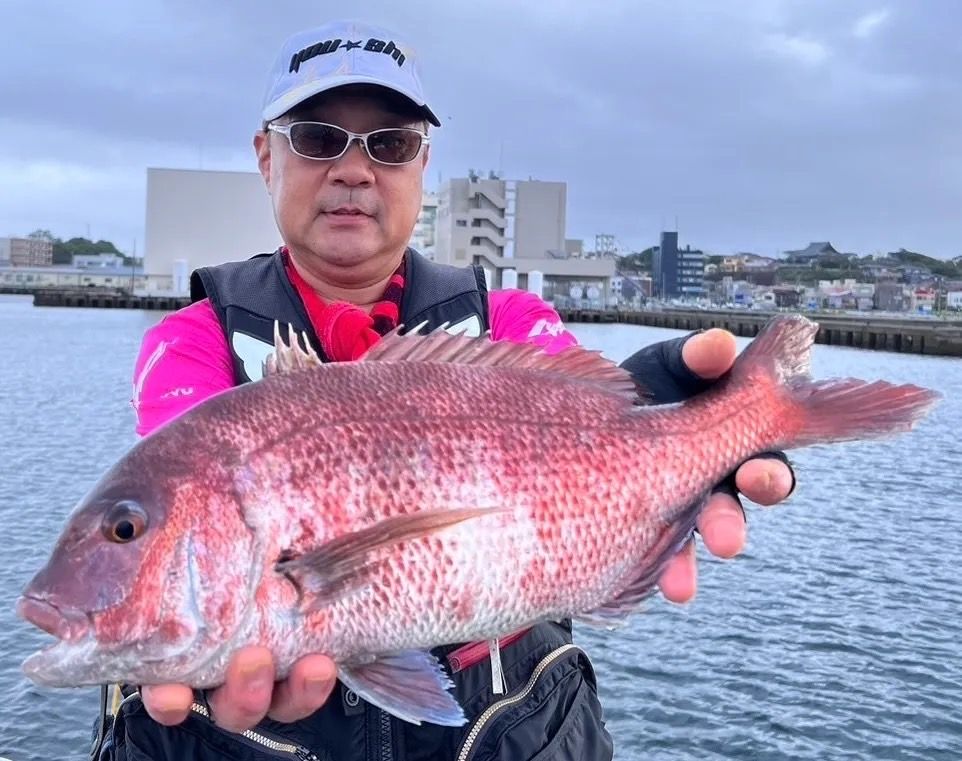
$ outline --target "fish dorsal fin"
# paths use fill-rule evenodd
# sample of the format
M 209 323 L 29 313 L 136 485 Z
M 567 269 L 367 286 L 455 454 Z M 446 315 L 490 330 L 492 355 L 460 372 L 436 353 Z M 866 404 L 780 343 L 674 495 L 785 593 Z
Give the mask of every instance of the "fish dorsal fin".
M 633 400 L 639 400 L 639 390 L 630 373 L 604 357 L 601 352 L 574 345 L 554 354 L 547 353 L 538 345 L 507 340 L 492 341 L 489 332 L 477 337 L 449 333 L 445 330 L 446 324 L 427 334 L 420 334 L 423 324 L 404 334 L 401 326 L 387 334 L 361 357 L 360 361 L 446 363 L 476 366 L 505 367 L 555 373 L 568 379 L 576 379 L 596 383 L 613 393 L 625 395 Z
M 314 367 L 320 367 L 324 364 L 311 345 L 305 333 L 296 331 L 292 325 L 288 325 L 288 334 L 289 343 L 282 338 L 280 331 L 280 322 L 274 321 L 274 352 L 267 356 L 264 362 L 263 371 L 263 376 L 285 374 Z

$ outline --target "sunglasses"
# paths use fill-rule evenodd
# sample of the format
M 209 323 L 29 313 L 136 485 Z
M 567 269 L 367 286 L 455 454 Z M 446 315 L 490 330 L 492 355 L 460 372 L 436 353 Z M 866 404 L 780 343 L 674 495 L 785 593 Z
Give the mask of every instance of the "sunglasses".
M 283 125 L 269 124 L 267 129 L 286 136 L 293 152 L 301 157 L 317 160 L 335 160 L 344 155 L 355 139 L 362 144 L 368 156 L 375 162 L 387 165 L 401 165 L 413 161 L 419 154 L 422 146 L 429 143 L 428 136 L 413 128 L 388 128 L 375 130 L 367 133 L 354 133 L 331 124 L 308 121 L 298 121 Z

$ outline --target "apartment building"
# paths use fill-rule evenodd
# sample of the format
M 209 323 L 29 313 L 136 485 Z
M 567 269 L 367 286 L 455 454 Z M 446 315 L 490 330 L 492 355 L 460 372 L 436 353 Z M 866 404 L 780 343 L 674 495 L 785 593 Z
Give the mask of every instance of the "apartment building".
M 30 238 L 9 237 L 0 239 L 0 264 L 18 267 L 28 267 L 51 266 L 53 262 L 53 242 L 42 238 Z
M 458 265 L 479 264 L 484 268 L 491 288 L 517 287 L 532 290 L 546 298 L 595 289 L 606 297 L 610 295 L 610 280 L 615 274 L 615 260 L 607 258 L 584 258 L 580 241 L 565 238 L 567 183 L 532 180 L 510 181 L 491 176 L 484 178 L 472 174 L 465 178 L 454 178 L 444 183 L 438 194 L 435 259 L 440 262 Z

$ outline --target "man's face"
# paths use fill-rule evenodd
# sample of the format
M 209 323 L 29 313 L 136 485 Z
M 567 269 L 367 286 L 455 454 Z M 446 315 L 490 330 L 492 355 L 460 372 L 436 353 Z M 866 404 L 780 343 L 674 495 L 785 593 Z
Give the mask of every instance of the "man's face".
M 301 157 L 292 152 L 285 136 L 271 131 L 255 135 L 255 144 L 259 167 L 271 194 L 275 217 L 284 241 L 296 254 L 317 258 L 326 267 L 351 269 L 361 276 L 399 258 L 408 243 L 421 207 L 423 171 L 427 163 L 427 148 L 413 161 L 405 165 L 388 166 L 372 161 L 356 142 L 337 160 L 314 160 Z M 423 131 L 421 121 L 392 111 L 389 99 L 378 97 L 377 91 L 335 90 L 313 100 L 293 118 L 281 117 L 280 123 L 296 120 L 322 121 L 359 133 L 389 127 L 415 127 Z

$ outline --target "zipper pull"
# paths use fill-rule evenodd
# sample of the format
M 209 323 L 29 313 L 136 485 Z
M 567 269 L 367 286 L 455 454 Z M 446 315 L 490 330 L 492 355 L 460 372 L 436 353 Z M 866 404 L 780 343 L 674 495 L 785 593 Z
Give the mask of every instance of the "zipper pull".
M 495 695 L 503 695 L 506 691 L 506 685 L 504 677 L 500 654 L 500 645 L 498 639 L 493 639 L 488 641 L 489 652 L 491 664 L 492 678 L 492 690 Z

